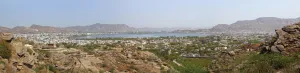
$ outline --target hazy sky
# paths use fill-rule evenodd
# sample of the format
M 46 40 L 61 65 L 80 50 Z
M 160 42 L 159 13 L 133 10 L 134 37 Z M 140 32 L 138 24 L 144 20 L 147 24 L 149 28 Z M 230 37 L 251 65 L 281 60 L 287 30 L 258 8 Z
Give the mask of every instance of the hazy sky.
M 249 20 L 255 19 L 259 17 L 270 17 L 291 18 L 295 18 L 300 17 L 300 0 L 46 0 L 0 0 L 0 26 L 14 27 L 15 26 L 30 26 L 31 24 L 46 25 L 57 26 L 61 27 L 77 25 L 90 25 L 95 23 L 112 24 L 126 24 L 130 26 L 137 27 L 183 27 L 204 28 L 208 28 L 213 26 L 217 24 L 230 24 L 235 22 L 238 20 Z

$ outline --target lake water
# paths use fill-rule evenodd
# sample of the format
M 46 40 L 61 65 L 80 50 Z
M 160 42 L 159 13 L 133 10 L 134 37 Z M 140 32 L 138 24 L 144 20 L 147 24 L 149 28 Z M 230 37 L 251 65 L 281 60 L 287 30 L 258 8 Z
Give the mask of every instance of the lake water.
M 78 38 L 85 39 L 100 38 L 145 38 L 160 37 L 168 37 L 170 36 L 175 37 L 179 37 L 194 36 L 206 36 L 209 34 L 199 33 L 148 33 L 138 34 L 120 33 L 118 34 L 101 34 L 88 36 L 80 37 Z

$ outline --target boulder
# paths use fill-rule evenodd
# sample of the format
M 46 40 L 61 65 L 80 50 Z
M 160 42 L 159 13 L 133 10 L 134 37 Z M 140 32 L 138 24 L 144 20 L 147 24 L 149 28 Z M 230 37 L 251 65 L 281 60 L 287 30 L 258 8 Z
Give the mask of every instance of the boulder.
M 283 45 L 276 45 L 276 48 L 281 52 L 285 50 Z
M 275 47 L 277 46 L 272 46 L 271 48 L 271 52 L 274 52 L 279 53 L 280 51 Z
M 229 51 L 228 54 L 232 56 L 234 56 L 236 54 L 235 51 Z
M 0 32 L 0 38 L 7 41 L 10 40 L 12 40 L 13 36 L 13 34 L 9 33 Z

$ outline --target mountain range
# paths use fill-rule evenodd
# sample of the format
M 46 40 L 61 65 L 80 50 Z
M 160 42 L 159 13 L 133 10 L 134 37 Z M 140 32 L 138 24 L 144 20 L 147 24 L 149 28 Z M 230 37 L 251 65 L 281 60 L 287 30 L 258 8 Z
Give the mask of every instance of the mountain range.
M 68 32 L 96 32 L 103 33 L 120 32 L 160 32 L 164 31 L 168 32 L 180 29 L 186 29 L 184 28 L 137 28 L 131 27 L 125 24 L 103 24 L 98 23 L 94 24 L 85 26 L 79 26 L 61 27 L 43 26 L 34 24 L 28 27 L 22 26 L 17 26 L 12 28 L 8 28 L 6 27 L 0 26 L 0 31 L 6 32 L 19 33 L 51 33 Z
M 231 24 L 218 24 L 215 26 L 209 29 L 205 29 L 191 30 L 177 30 L 173 32 L 213 32 L 230 33 L 246 33 L 250 32 L 255 33 L 262 33 L 260 32 L 267 33 L 273 33 L 275 29 L 279 29 L 284 26 L 292 24 L 299 22 L 300 22 L 300 18 L 291 18 L 287 19 L 274 17 L 262 17 L 252 20 L 241 20 Z
M 274 32 L 275 29 L 278 29 L 282 27 L 287 25 L 292 24 L 299 22 L 300 22 L 300 18 L 291 19 L 287 19 L 272 17 L 260 17 L 262 18 L 258 18 L 254 20 L 244 20 L 238 21 L 234 23 L 230 24 L 219 24 L 215 26 L 210 29 L 211 32 Z
M 34 24 L 28 27 L 20 26 L 18 26 L 11 28 L 0 26 L 0 31 L 6 32 L 21 33 L 41 33 L 43 32 L 48 33 L 67 32 L 99 32 L 103 33 L 112 32 L 159 32 L 163 31 L 168 32 L 272 32 L 276 29 L 278 29 L 286 25 L 292 24 L 295 23 L 300 22 L 300 18 L 296 18 L 292 19 L 293 18 L 287 19 L 272 17 L 262 17 L 254 20 L 241 20 L 231 24 L 219 24 L 209 29 L 200 29 L 194 30 L 175 28 L 137 28 L 131 27 L 125 24 L 102 24 L 98 23 L 90 25 L 84 26 L 79 26 L 61 27 L 43 26 Z

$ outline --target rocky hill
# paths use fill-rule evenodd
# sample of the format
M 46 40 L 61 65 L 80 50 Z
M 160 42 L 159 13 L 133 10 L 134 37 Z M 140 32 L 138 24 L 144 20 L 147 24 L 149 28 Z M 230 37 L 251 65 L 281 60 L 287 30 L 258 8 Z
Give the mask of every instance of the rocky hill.
M 246 50 L 240 50 L 236 49 L 232 51 L 226 51 L 219 53 L 218 52 L 215 56 L 216 58 L 212 61 L 212 65 L 210 65 L 210 69 L 215 73 L 240 73 L 238 72 L 245 73 L 299 73 L 300 71 L 300 54 L 299 56 L 300 48 L 300 23 L 296 23 L 291 25 L 287 25 L 282 28 L 276 29 L 276 34 L 277 35 L 272 38 L 268 37 L 265 38 L 270 40 L 263 41 L 260 43 L 254 44 L 240 45 L 241 47 L 240 48 Z M 251 49 L 254 51 L 249 51 L 249 49 Z
M 225 24 L 219 24 L 215 26 L 210 29 L 210 31 L 221 31 L 219 32 L 224 31 L 225 31 L 229 30 L 230 26 L 231 25 Z
M 19 26 L 13 27 L 15 28 L 0 27 L 0 29 L 2 32 L 6 32 L 21 33 L 42 33 L 40 32 L 45 33 L 60 32 L 72 32 L 72 30 L 61 28 L 48 26 L 34 25 L 36 24 L 32 25 L 29 27 Z
M 263 49 L 261 53 L 275 52 L 284 54 L 288 54 L 300 52 L 300 23 L 296 23 L 296 24 L 284 26 L 282 29 L 277 29 L 276 32 L 276 36 L 273 40 L 272 42 L 268 43 L 264 46 L 261 48 Z
M 37 63 L 37 59 L 38 53 L 35 52 L 30 46 L 26 45 L 24 45 L 21 41 L 20 43 L 20 39 L 13 39 L 13 38 L 12 34 L 8 33 L 0 33 L 0 47 L 1 51 L 0 64 L 0 72 L 3 73 L 34 73 L 36 72 L 32 69 L 35 63 Z
M 9 32 L 18 33 L 32 33 L 37 32 L 39 31 L 28 27 L 21 26 L 17 26 L 9 30 Z
M 272 32 L 276 29 L 278 29 L 288 24 L 293 24 L 299 22 L 300 22 L 300 18 L 292 19 L 287 19 L 272 17 L 260 17 L 262 18 L 258 18 L 254 20 L 246 20 L 238 21 L 234 23 L 229 25 L 225 24 L 221 24 L 214 26 L 211 30 L 211 31 L 216 32 L 225 32 L 223 31 L 228 32 Z
M 51 32 L 49 33 L 54 32 L 72 32 L 72 30 L 68 29 L 61 28 L 57 27 L 47 26 L 43 26 L 34 24 L 32 25 L 28 28 L 35 30 L 37 31 L 35 32 Z
M 113 48 L 110 50 L 101 50 L 93 51 L 93 53 L 89 53 L 84 51 L 79 48 L 66 48 L 62 47 L 50 49 L 42 49 L 39 44 L 29 43 L 25 40 L 21 38 L 13 38 L 13 35 L 9 33 L 0 33 L 0 73 L 100 73 L 155 73 L 159 73 L 167 71 L 170 69 L 167 65 L 168 64 L 164 62 L 158 57 L 152 53 L 147 51 L 143 51 L 135 48 Z

